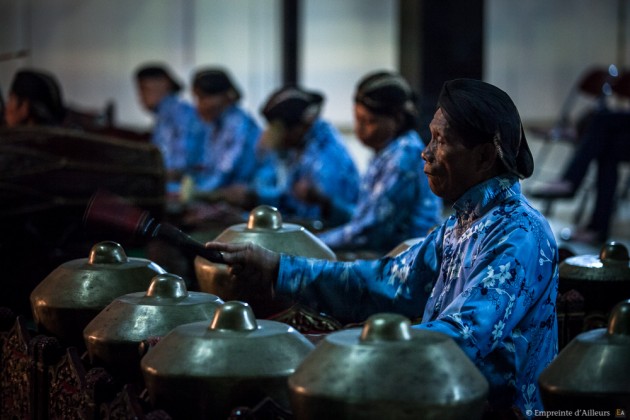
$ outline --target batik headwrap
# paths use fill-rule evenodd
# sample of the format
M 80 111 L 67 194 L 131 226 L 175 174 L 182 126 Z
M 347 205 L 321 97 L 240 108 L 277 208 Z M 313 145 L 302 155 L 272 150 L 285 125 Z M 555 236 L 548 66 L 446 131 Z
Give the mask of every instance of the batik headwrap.
M 211 95 L 229 92 L 233 100 L 240 100 L 242 96 L 240 91 L 235 84 L 229 74 L 228 71 L 222 68 L 214 67 L 212 68 L 206 68 L 198 70 L 193 77 L 193 88 L 194 90 L 207 95 Z
M 364 106 L 371 112 L 390 116 L 394 116 L 401 112 L 405 118 L 405 122 L 402 132 L 411 128 L 416 128 L 418 112 L 415 102 L 416 96 L 411 87 L 403 77 L 395 73 L 383 71 L 367 75 L 360 81 L 357 87 L 355 97 L 355 102 Z
M 176 93 L 180 92 L 182 88 L 182 83 L 175 78 L 172 73 L 169 69 L 167 65 L 160 63 L 150 63 L 142 66 L 136 70 L 135 76 L 138 81 L 145 79 L 163 78 L 168 80 L 171 85 L 171 92 Z
M 19 98 L 29 101 L 30 112 L 32 117 L 39 124 L 50 124 L 54 125 L 61 124 L 65 116 L 65 109 L 62 98 L 60 86 L 56 79 L 52 74 L 38 70 L 25 70 L 17 71 L 10 88 L 10 92 Z
M 317 92 L 308 91 L 292 86 L 287 86 L 276 91 L 271 95 L 263 107 L 261 112 L 270 123 L 274 121 L 279 120 L 287 126 L 291 126 L 297 123 L 310 123 L 320 114 L 324 99 L 323 95 Z
M 442 109 L 450 126 L 463 137 L 466 142 L 473 145 L 485 143 L 493 143 L 497 149 L 497 153 L 507 170 L 522 179 L 532 175 L 534 167 L 533 158 L 527 142 L 521 120 L 516 106 L 507 94 L 495 86 L 478 80 L 468 79 L 455 79 L 444 83 L 438 101 L 438 107 Z

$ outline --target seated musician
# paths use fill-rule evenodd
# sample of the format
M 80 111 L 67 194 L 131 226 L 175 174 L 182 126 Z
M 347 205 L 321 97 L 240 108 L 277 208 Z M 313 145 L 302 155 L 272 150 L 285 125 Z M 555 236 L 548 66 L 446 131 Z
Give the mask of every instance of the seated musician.
M 324 97 L 320 94 L 289 85 L 274 92 L 270 95 L 262 109 L 262 113 L 269 124 L 260 141 L 257 153 L 259 164 L 254 181 L 248 185 L 237 186 L 223 191 L 223 197 L 232 204 L 246 208 L 251 208 L 259 204 L 265 204 L 277 207 L 285 219 L 302 221 L 321 220 L 334 224 L 339 224 L 348 220 L 349 214 L 342 214 L 339 220 L 325 220 L 326 214 L 321 203 L 306 199 L 298 192 L 305 185 L 309 185 L 316 189 L 322 196 L 335 200 L 343 209 L 351 206 L 357 201 L 359 186 L 359 174 L 354 162 L 344 144 L 340 133 L 329 123 L 320 118 L 320 114 Z
M 224 206 L 216 191 L 224 187 L 236 184 L 246 184 L 250 182 L 256 169 L 255 148 L 261 133 L 260 127 L 251 115 L 240 105 L 241 93 L 226 70 L 214 67 L 196 69 L 192 79 L 191 89 L 195 100 L 193 111 L 202 123 L 203 127 L 202 137 L 195 139 L 194 146 L 186 148 L 187 176 L 182 179 L 179 200 L 182 204 L 181 222 L 191 231 L 221 230 L 229 225 L 243 221 L 242 210 Z M 180 275 L 189 282 L 194 283 L 193 261 L 177 249 L 162 241 L 152 241 L 148 246 L 147 252 L 152 260 L 166 268 L 169 272 Z M 203 203 L 210 200 L 211 204 Z
M 27 165 L 33 163 L 32 159 L 17 159 L 14 153 L 0 153 L 0 165 L 3 169 L 3 184 L 0 190 L 0 231 L 2 235 L 0 239 L 0 265 L 3 269 L 4 279 L 0 288 L 0 306 L 6 306 L 23 316 L 29 316 L 31 312 L 29 297 L 32 288 L 46 276 L 58 263 L 56 258 L 62 257 L 67 249 L 64 246 L 72 235 L 68 235 L 67 224 L 59 221 L 64 219 L 66 211 L 61 214 L 48 212 L 45 207 L 15 208 L 15 203 L 22 191 L 16 184 L 12 186 L 13 176 L 18 177 Z M 11 138 L 10 132 L 17 129 L 28 128 L 27 132 L 43 130 L 61 125 L 66 113 L 60 85 L 54 75 L 45 70 L 28 68 L 17 71 L 14 76 L 9 88 L 7 101 L 4 111 L 5 126 L 1 135 Z M 33 188 L 24 188 L 25 194 L 32 200 L 38 185 Z M 46 190 L 46 197 L 51 193 Z
M 177 81 L 165 65 L 160 63 L 147 63 L 139 67 L 135 73 L 135 77 L 140 101 L 144 108 L 155 116 L 155 122 L 152 132 L 151 140 L 161 151 L 167 173 L 167 192 L 171 195 L 178 196 L 181 180 L 184 175 L 193 173 L 197 162 L 197 158 L 203 146 L 205 128 L 194 107 L 178 95 L 182 88 L 181 82 Z
M 442 201 L 430 190 L 427 177 L 417 161 L 425 146 L 416 130 L 418 112 L 414 102 L 416 96 L 406 81 L 398 74 L 387 72 L 377 72 L 366 75 L 358 84 L 355 96 L 355 129 L 358 139 L 375 153 L 361 181 L 358 203 L 351 206 L 340 206 L 334 196 L 330 197 L 321 194 L 312 185 L 302 185 L 301 195 L 307 199 L 322 203 L 327 213 L 341 212 L 346 214 L 347 223 L 318 235 L 332 250 L 351 249 L 373 250 L 381 255 L 408 239 L 426 236 L 430 230 L 441 222 Z
M 7 103 L 4 112 L 4 118 L 7 127 L 13 127 L 29 125 L 50 126 L 56 126 L 62 124 L 65 114 L 65 109 L 60 86 L 55 76 L 47 71 L 32 69 L 22 69 L 16 73 L 10 86 Z
M 537 382 L 540 373 L 557 354 L 557 327 L 555 306 L 558 282 L 558 249 L 549 225 L 542 215 L 530 205 L 522 193 L 519 179 L 532 176 L 533 159 L 527 143 L 517 109 L 507 94 L 493 85 L 470 79 L 457 79 L 444 83 L 438 102 L 438 108 L 430 125 L 432 138 L 422 153 L 430 187 L 436 195 L 453 203 L 454 213 L 422 241 L 396 256 L 369 261 L 335 262 L 278 254 L 252 244 L 226 244 L 211 242 L 205 246 L 222 252 L 234 282 L 246 289 L 256 283 L 271 294 L 287 296 L 331 315 L 344 322 L 360 321 L 377 312 L 397 312 L 420 322 L 414 327 L 440 332 L 452 337 L 490 382 L 488 413 L 505 418 L 531 416 L 531 410 L 543 410 Z
M 253 117 L 240 105 L 241 93 L 226 70 L 219 68 L 204 68 L 198 70 L 193 77 L 192 87 L 198 113 L 208 126 L 200 156 L 200 171 L 195 177 L 196 190 L 203 192 L 211 192 L 219 188 L 234 184 L 250 182 L 256 169 L 255 148 L 261 133 L 261 129 Z

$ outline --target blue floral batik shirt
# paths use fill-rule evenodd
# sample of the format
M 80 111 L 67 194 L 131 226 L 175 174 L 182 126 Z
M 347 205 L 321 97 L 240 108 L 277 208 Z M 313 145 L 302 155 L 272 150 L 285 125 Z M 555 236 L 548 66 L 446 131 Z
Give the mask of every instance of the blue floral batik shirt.
M 328 122 L 318 119 L 306 134 L 304 150 L 285 150 L 283 155 L 273 154 L 266 156 L 266 162 L 259 170 L 254 184 L 260 203 L 277 207 L 283 216 L 304 219 L 323 219 L 321 205 L 301 201 L 293 192 L 294 185 L 300 181 L 307 181 L 324 195 L 335 200 L 338 206 L 345 208 L 353 206 L 358 197 L 360 177 L 355 164 L 344 144 L 340 133 Z M 337 224 L 347 221 L 349 216 L 337 221 Z
M 537 383 L 541 371 L 550 363 L 557 353 L 556 299 L 558 282 L 558 259 L 557 246 L 549 225 L 540 213 L 531 206 L 522 194 L 518 178 L 510 176 L 500 176 L 474 186 L 454 203 L 454 213 L 438 228 L 434 230 L 422 241 L 396 256 L 369 261 L 333 262 L 282 255 L 275 292 L 292 297 L 345 322 L 360 321 L 377 312 L 397 312 L 416 320 L 421 316 L 421 322 L 414 327 L 441 332 L 452 337 L 477 366 L 490 383 L 489 403 L 495 410 L 508 410 L 512 405 L 528 416 L 535 410 L 543 410 Z
M 320 234 L 319 238 L 333 249 L 350 248 L 359 248 L 383 251 L 388 251 L 407 239 L 426 236 L 429 230 L 441 222 L 442 201 L 430 189 L 427 177 L 424 172 L 421 156 L 424 145 L 416 131 L 410 130 L 395 139 L 373 157 L 361 182 L 358 203 L 351 210 L 351 220 L 344 225 Z
M 156 110 L 155 123 L 152 134 L 152 143 L 158 147 L 162 155 L 166 171 L 178 171 L 184 173 L 193 174 L 198 163 L 198 151 L 202 146 L 205 134 L 205 126 L 198 116 L 197 112 L 193 105 L 174 95 L 167 95 L 159 104 Z M 179 188 L 179 182 L 170 182 L 167 186 L 169 192 L 177 192 Z
M 202 191 L 208 191 L 234 184 L 247 184 L 252 180 L 258 164 L 255 154 L 256 145 L 261 134 L 261 128 L 249 113 L 237 105 L 231 105 L 217 120 L 207 125 L 207 131 L 205 141 L 199 155 L 201 159 L 199 172 L 195 178 L 197 188 Z

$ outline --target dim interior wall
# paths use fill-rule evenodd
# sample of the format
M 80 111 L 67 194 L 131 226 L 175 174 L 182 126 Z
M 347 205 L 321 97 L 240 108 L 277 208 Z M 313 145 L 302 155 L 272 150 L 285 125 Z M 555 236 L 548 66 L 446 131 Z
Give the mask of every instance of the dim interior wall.
M 354 89 L 359 79 L 369 72 L 377 70 L 398 70 L 398 0 L 359 0 L 349 1 L 327 0 L 303 0 L 301 14 L 302 40 L 299 72 L 304 85 L 309 88 L 322 90 L 327 98 L 323 116 L 343 128 L 351 128 L 353 119 L 353 101 Z
M 255 115 L 267 95 L 281 80 L 280 39 L 281 35 L 280 0 L 0 0 L 0 55 L 27 50 L 29 56 L 0 60 L 0 88 L 5 96 L 15 70 L 23 66 L 46 67 L 60 76 L 68 102 L 82 106 L 100 108 L 109 100 L 116 101 L 118 122 L 146 126 L 151 120 L 138 104 L 131 76 L 136 65 L 145 60 L 163 59 L 171 64 L 178 75 L 188 83 L 192 72 L 198 65 L 223 64 L 229 67 L 245 93 L 245 104 Z M 525 121 L 554 119 L 578 75 L 590 64 L 619 62 L 619 3 L 628 5 L 628 0 L 530 0 L 522 2 L 486 0 L 484 48 L 484 79 L 503 88 L 512 95 Z M 351 99 L 356 82 L 365 73 L 376 68 L 397 69 L 397 0 L 302 0 L 301 80 L 305 86 L 323 90 L 328 98 L 323 115 L 341 126 L 350 127 L 352 119 Z M 625 63 L 629 62 L 627 46 L 621 54 Z M 630 26 L 627 11 L 623 27 Z M 627 28 L 623 40 L 629 46 Z
M 220 64 L 230 68 L 245 94 L 246 105 L 256 106 L 263 98 L 269 85 L 275 85 L 279 79 L 278 46 L 276 40 L 279 36 L 278 0 L 251 1 L 247 0 L 216 1 L 124 0 L 0 0 L 0 16 L 12 15 L 10 21 L 20 24 L 0 27 L 0 39 L 7 40 L 1 44 L 8 50 L 29 49 L 28 57 L 0 63 L 0 83 L 7 88 L 16 69 L 26 66 L 48 69 L 58 76 L 67 102 L 72 105 L 99 110 L 109 101 L 114 101 L 116 108 L 116 120 L 119 124 L 146 127 L 150 126 L 151 118 L 139 105 L 133 80 L 133 72 L 140 63 L 157 60 L 167 62 L 187 87 L 186 94 L 190 100 L 189 83 L 194 70 L 207 64 Z
M 282 76 L 281 71 L 281 0 L 264 0 L 260 1 L 242 0 L 218 1 L 197 0 L 193 22 L 195 46 L 194 61 L 197 67 L 212 66 L 221 66 L 228 69 L 243 93 L 242 104 L 263 124 L 259 110 L 261 105 L 272 90 L 280 84 Z
M 149 116 L 139 107 L 132 76 L 136 66 L 146 60 L 159 60 L 168 62 L 178 76 L 182 77 L 185 72 L 182 49 L 183 29 L 183 9 L 179 3 L 162 1 L 155 8 L 155 2 L 148 0 L 128 2 L 118 0 L 104 2 L 97 0 L 74 1 L 70 0 L 30 0 L 30 20 L 24 23 L 30 26 L 30 56 L 24 61 L 26 65 L 50 70 L 58 76 L 67 102 L 72 105 L 91 108 L 101 108 L 110 100 L 115 101 L 117 121 L 125 124 L 148 125 L 150 121 Z
M 599 0 L 595 2 L 588 0 L 531 0 L 519 2 L 506 2 L 502 0 L 486 0 L 485 48 L 484 79 L 501 87 L 510 94 L 519 108 L 524 121 L 543 122 L 552 121 L 558 116 L 563 103 L 578 78 L 590 65 L 630 64 L 628 47 L 620 55 L 619 48 L 620 44 L 630 45 L 627 41 L 630 24 L 628 15 L 620 22 L 619 5 L 623 3 L 626 8 L 630 7 L 628 0 Z M 586 100 L 576 101 L 575 113 L 590 103 Z M 620 28 L 624 34 L 621 41 L 618 37 Z
M 30 44 L 29 39 L 29 32 L 25 24 L 28 19 L 28 11 L 27 2 L 18 0 L 0 0 L 0 90 L 6 103 L 6 97 L 13 74 L 22 66 L 25 61 L 23 58 L 27 52 L 26 50 Z

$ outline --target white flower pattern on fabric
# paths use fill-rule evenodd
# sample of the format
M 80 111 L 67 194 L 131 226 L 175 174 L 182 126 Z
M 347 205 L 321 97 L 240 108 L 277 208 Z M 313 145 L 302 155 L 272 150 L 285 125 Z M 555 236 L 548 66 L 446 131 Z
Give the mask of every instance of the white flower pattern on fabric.
M 494 327 L 492 333 L 493 338 L 495 341 L 501 338 L 505 324 L 503 321 L 499 321 Z
M 512 278 L 512 274 L 509 272 L 510 268 L 510 264 L 509 262 L 507 263 L 499 266 L 499 273 L 496 274 L 497 279 L 500 285 L 504 283 L 508 280 Z
M 525 403 L 524 406 L 526 411 L 532 411 L 536 407 L 535 402 L 537 398 L 536 393 L 537 395 L 537 388 L 535 384 L 530 383 L 527 385 L 522 385 L 521 391 L 524 396 Z
M 550 263 L 551 262 L 551 258 L 545 254 L 545 250 L 541 248 L 540 251 L 539 265 L 542 265 L 546 263 Z
M 457 314 L 447 315 L 451 318 L 453 322 L 461 332 L 462 338 L 464 340 L 472 340 L 474 344 L 473 328 L 468 324 L 462 322 L 461 314 L 455 313 Z
M 399 261 L 395 261 L 392 266 L 392 276 L 388 279 L 388 284 L 392 285 L 396 284 L 405 283 L 409 274 L 410 266 L 406 259 L 407 258 L 403 258 Z
M 495 284 L 502 285 L 506 281 L 512 278 L 512 274 L 510 272 L 510 262 L 499 266 L 499 271 L 495 272 L 494 266 L 488 266 L 488 273 L 486 277 L 482 280 L 482 284 L 487 288 L 494 287 Z M 496 279 L 497 283 L 494 283 Z

